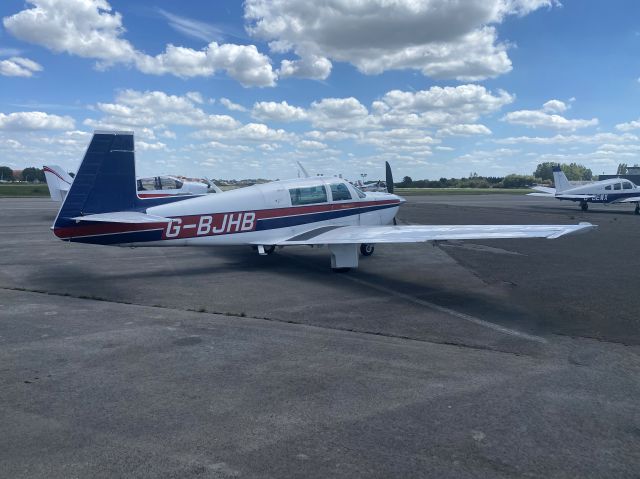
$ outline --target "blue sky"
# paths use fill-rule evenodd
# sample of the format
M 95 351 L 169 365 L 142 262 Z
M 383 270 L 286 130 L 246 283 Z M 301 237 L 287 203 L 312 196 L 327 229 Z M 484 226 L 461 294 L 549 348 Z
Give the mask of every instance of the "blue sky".
M 220 178 L 295 177 L 299 160 L 312 172 L 382 178 L 384 161 L 390 161 L 397 177 L 434 178 L 477 174 L 499 176 L 511 173 L 530 173 L 541 161 L 580 162 L 598 173 L 614 173 L 618 163 L 640 163 L 640 4 L 635 1 L 476 0 L 362 1 L 249 0 L 245 2 L 189 2 L 135 2 L 96 0 L 5 0 L 0 6 L 0 163 L 17 168 L 50 163 L 75 171 L 94 128 L 135 130 L 138 173 L 169 173 Z

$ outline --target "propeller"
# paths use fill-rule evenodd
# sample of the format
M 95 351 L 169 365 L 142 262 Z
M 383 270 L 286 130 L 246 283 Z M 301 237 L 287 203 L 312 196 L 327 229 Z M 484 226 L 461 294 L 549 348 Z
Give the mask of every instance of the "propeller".
M 204 180 L 207 185 L 208 189 L 212 189 L 217 193 L 221 193 L 222 191 L 217 185 L 206 177 L 204 177 Z
M 394 186 L 393 177 L 390 165 L 388 162 L 385 162 L 386 172 L 386 178 L 387 192 L 393 194 L 394 192 Z

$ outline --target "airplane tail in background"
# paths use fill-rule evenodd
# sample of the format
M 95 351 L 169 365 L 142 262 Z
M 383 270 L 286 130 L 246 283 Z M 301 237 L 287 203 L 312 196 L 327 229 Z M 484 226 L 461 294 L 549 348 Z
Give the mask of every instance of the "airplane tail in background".
M 555 190 L 556 194 L 572 188 L 571 184 L 569 182 L 565 174 L 559 166 L 553 166 L 553 173 Z
M 73 178 L 59 166 L 55 165 L 45 165 L 43 169 L 46 181 L 50 194 L 52 200 L 58 202 L 62 202 L 69 190 L 73 181 Z

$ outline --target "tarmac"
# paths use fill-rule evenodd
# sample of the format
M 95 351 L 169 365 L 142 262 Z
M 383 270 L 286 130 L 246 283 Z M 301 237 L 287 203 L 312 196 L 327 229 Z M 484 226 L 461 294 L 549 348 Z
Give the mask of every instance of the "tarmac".
M 328 249 L 286 248 L 264 258 L 247 248 L 121 248 L 63 243 L 48 231 L 58 206 L 47 199 L 0 198 L 0 477 L 108 477 L 251 478 L 404 477 L 470 478 L 553 477 L 639 477 L 640 463 L 640 257 L 637 253 L 640 223 L 631 206 L 592 207 L 584 213 L 574 204 L 523 196 L 410 196 L 398 215 L 401 223 L 448 224 L 594 223 L 600 227 L 592 233 L 553 240 L 497 240 L 378 246 L 373 256 L 361 259 L 359 269 L 342 275 L 331 272 Z

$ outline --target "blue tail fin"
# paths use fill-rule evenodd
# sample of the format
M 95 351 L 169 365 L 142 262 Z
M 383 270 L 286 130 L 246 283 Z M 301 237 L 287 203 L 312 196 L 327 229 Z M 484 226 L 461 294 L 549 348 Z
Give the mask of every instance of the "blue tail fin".
M 54 227 L 64 227 L 72 224 L 71 218 L 85 215 L 121 211 L 143 211 L 149 207 L 186 199 L 182 197 L 173 197 L 146 199 L 138 199 L 136 182 L 133 132 L 96 131 L 93 136 L 73 182 L 59 211 Z

